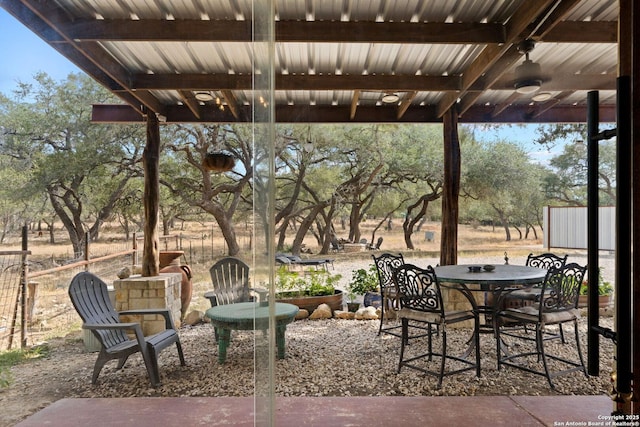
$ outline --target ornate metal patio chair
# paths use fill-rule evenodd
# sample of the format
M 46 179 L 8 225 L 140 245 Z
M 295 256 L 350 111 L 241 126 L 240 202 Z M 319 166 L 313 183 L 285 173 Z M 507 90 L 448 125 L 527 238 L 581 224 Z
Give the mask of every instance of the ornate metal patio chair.
M 542 284 L 527 288 L 513 291 L 506 294 L 501 309 L 512 308 L 519 308 L 533 303 L 540 300 L 540 296 L 542 288 Z M 537 255 L 530 253 L 524 265 L 543 269 L 558 268 L 563 267 L 566 263 L 568 255 L 561 256 L 551 253 L 544 253 Z M 562 326 L 560 325 L 558 334 L 547 335 L 546 339 L 560 338 L 563 343 L 565 342 Z M 526 329 L 526 325 L 523 327 Z
M 511 366 L 532 373 L 545 376 L 553 389 L 552 377 L 580 370 L 587 375 L 581 350 L 578 329 L 579 312 L 577 307 L 580 287 L 586 273 L 587 267 L 581 266 L 576 263 L 569 263 L 560 268 L 552 268 L 547 272 L 540 295 L 540 300 L 533 305 L 519 308 L 507 308 L 497 314 L 496 340 L 497 344 L 498 370 L 503 365 Z M 565 323 L 572 323 L 574 327 L 576 348 L 579 360 L 570 360 L 565 356 L 553 355 L 545 353 L 545 328 L 550 325 L 561 325 Z M 506 345 L 510 348 L 517 348 L 508 344 L 514 339 L 529 341 L 534 341 L 534 350 L 513 354 L 507 354 L 502 347 Z M 511 321 L 532 326 L 535 330 L 535 338 L 526 333 L 517 334 L 510 330 L 503 334 L 505 328 Z M 551 373 L 547 359 L 553 359 L 568 368 Z M 532 365 L 533 361 L 529 360 L 532 356 L 536 356 L 543 366 L 543 370 L 538 370 Z
M 117 369 L 121 369 L 131 354 L 141 352 L 151 384 L 155 387 L 161 384 L 158 367 L 158 356 L 161 351 L 172 344 L 176 345 L 181 365 L 185 365 L 181 343 L 169 310 L 165 309 L 154 309 L 132 310 L 116 312 L 109 298 L 107 285 L 99 278 L 90 272 L 81 272 L 72 279 L 68 292 L 73 305 L 83 321 L 83 329 L 89 329 L 102 346 L 93 370 L 92 383 L 96 383 L 102 368 L 108 360 L 118 359 Z M 140 323 L 131 322 L 123 323 L 119 320 L 119 315 L 148 315 L 150 314 L 162 315 L 165 320 L 165 330 L 150 336 L 144 337 Z M 135 335 L 135 339 L 128 338 L 127 331 L 132 331 Z
M 397 324 L 384 327 L 385 322 L 390 317 L 390 313 L 395 313 L 400 308 L 397 291 L 394 279 L 394 273 L 395 269 L 404 264 L 403 254 L 396 255 L 388 253 L 384 253 L 379 256 L 372 255 L 377 272 L 381 294 L 381 305 L 380 322 L 378 334 L 384 333 L 396 336 L 401 338 L 401 325 Z M 409 326 L 420 331 L 408 336 L 409 339 L 422 337 L 428 333 L 431 329 L 415 322 L 411 322 Z
M 401 337 L 401 326 L 397 325 L 383 328 L 385 321 L 385 311 L 389 314 L 392 310 L 396 311 L 399 307 L 399 303 L 393 274 L 396 268 L 404 264 L 403 254 L 394 255 L 389 253 L 384 253 L 379 256 L 372 255 L 373 260 L 376 267 L 379 283 L 381 295 L 381 311 L 378 335 L 384 332 L 393 335 Z
M 402 334 L 400 356 L 398 370 L 399 374 L 402 367 L 407 366 L 438 378 L 437 388 L 441 387 L 443 377 L 475 369 L 476 375 L 480 377 L 479 322 L 478 313 L 471 310 L 445 311 L 441 289 L 434 270 L 430 265 L 425 269 L 409 264 L 403 264 L 396 269 L 394 275 L 399 297 L 400 307 L 398 315 L 402 323 Z M 428 353 L 413 355 L 408 359 L 404 358 L 410 319 L 426 323 L 428 327 L 435 326 L 440 327 L 441 347 L 441 353 L 433 351 L 433 334 L 428 334 Z M 474 326 L 472 339 L 475 345 L 475 361 L 453 355 L 447 354 L 447 325 L 473 320 Z M 440 357 L 439 371 L 432 370 L 424 363 L 417 364 L 419 360 L 427 358 L 430 363 L 434 356 Z M 463 366 L 445 372 L 446 360 L 456 361 Z
M 544 253 L 536 255 L 530 252 L 524 265 L 543 269 L 560 268 L 565 265 L 568 257 L 568 255 L 561 256 L 550 253 Z M 511 292 L 505 298 L 505 308 L 518 308 L 540 299 L 541 285 L 530 288 Z

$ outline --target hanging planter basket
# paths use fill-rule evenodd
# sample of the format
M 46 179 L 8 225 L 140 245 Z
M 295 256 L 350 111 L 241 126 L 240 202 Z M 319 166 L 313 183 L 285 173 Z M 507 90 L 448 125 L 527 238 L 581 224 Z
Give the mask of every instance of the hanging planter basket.
M 219 152 L 217 153 L 207 153 L 203 161 L 203 166 L 208 170 L 215 172 L 226 172 L 232 170 L 235 165 L 235 159 L 231 155 L 224 153 Z

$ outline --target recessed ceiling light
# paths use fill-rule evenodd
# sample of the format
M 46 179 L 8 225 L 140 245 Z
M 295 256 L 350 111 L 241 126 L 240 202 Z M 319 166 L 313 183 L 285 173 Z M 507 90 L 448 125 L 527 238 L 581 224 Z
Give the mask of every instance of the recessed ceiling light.
M 382 102 L 387 103 L 395 103 L 399 101 L 399 95 L 395 93 L 385 93 L 382 98 Z
M 541 102 L 549 100 L 552 96 L 553 95 L 549 92 L 541 92 L 532 96 L 532 100 L 537 102 Z
M 208 92 L 196 92 L 195 94 L 195 98 L 199 101 L 208 102 L 213 100 L 215 98 Z

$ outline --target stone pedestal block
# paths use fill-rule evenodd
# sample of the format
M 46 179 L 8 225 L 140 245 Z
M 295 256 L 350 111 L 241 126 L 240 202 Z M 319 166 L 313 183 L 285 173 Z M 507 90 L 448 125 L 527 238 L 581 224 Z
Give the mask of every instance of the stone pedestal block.
M 156 308 L 169 308 L 176 327 L 180 327 L 181 311 L 181 301 L 180 296 L 182 276 L 180 273 L 164 273 L 158 276 L 151 277 L 133 276 L 123 279 L 116 280 L 112 283 L 115 290 L 115 307 L 117 311 Z M 159 332 L 165 329 L 164 317 L 158 315 L 147 315 L 143 316 L 122 316 L 122 322 L 132 321 L 140 322 L 145 336 Z

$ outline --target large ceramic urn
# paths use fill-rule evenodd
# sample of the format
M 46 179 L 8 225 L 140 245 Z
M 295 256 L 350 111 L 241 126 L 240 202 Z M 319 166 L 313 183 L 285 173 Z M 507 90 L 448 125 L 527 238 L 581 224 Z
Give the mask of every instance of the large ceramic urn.
M 181 264 L 180 261 L 180 257 L 184 255 L 184 251 L 159 251 L 160 273 L 182 273 L 181 286 L 181 292 L 180 296 L 181 304 L 181 319 L 185 318 L 192 296 L 192 271 L 190 266 Z

